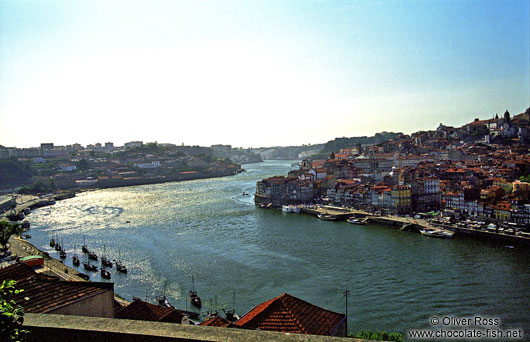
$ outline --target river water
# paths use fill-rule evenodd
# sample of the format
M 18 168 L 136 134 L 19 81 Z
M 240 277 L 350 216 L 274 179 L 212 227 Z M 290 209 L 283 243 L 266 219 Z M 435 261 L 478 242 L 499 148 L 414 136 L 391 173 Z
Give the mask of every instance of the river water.
M 111 273 L 116 293 L 129 300 L 136 296 L 150 301 L 165 291 L 170 302 L 178 308 L 189 309 L 186 299 L 194 277 L 195 287 L 203 302 L 203 310 L 232 308 L 232 295 L 235 290 L 235 309 L 241 315 L 260 303 L 286 292 L 321 307 L 338 312 L 345 312 L 344 289 L 352 291 L 348 298 L 349 330 L 355 332 L 364 329 L 404 332 L 410 329 L 429 328 L 429 317 L 492 317 L 500 319 L 499 329 L 521 328 L 530 334 L 530 252 L 526 249 L 464 239 L 440 240 L 381 226 L 357 226 L 342 222 L 322 221 L 310 216 L 256 208 L 252 196 L 242 196 L 243 191 L 252 195 L 257 180 L 274 175 L 285 175 L 291 169 L 291 161 L 267 161 L 262 163 L 243 165 L 247 172 L 231 177 L 101 190 L 83 193 L 74 198 L 60 201 L 56 205 L 35 210 L 29 217 L 33 244 L 58 258 L 57 252 L 48 246 L 51 235 L 56 234 L 69 253 L 65 263 L 71 266 L 71 256 L 77 244 L 78 254 L 83 241 L 100 256 L 105 252 L 111 259 L 120 258 L 128 266 L 129 274 Z M 97 273 L 91 273 L 92 281 L 103 281 Z

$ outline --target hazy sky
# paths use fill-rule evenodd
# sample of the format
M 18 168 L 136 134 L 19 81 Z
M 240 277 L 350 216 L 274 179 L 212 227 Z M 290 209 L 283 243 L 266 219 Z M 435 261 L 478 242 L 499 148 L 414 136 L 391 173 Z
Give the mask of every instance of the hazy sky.
M 56 144 L 114 142 L 117 146 L 132 140 L 208 145 L 220 143 L 249 147 L 327 142 L 336 137 L 366 135 L 385 130 L 409 133 L 422 129 L 434 129 L 438 124 L 461 125 L 477 117 L 486 118 L 508 109 L 513 115 L 522 112 L 530 105 L 529 0 L 309 1 L 305 0 L 223 1 L 111 1 L 47 1 L 0 0 L 0 145 L 26 147 L 50 141 Z

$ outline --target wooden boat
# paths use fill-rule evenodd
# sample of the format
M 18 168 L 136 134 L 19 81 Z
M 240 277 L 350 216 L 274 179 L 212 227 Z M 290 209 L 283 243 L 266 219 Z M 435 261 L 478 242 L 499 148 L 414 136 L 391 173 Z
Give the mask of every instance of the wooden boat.
M 197 295 L 197 291 L 194 290 L 194 279 L 192 274 L 192 290 L 190 290 L 190 300 L 191 304 L 199 309 L 201 309 L 202 305 L 200 297 Z
M 234 322 L 240 319 L 239 315 L 235 313 L 235 290 L 233 293 L 233 302 L 232 309 L 227 310 L 223 309 L 223 311 L 225 314 L 225 318 L 230 322 Z
M 361 220 L 361 219 L 354 218 L 350 218 L 346 220 L 348 221 L 347 222 L 352 224 L 361 225 L 365 225 L 366 223 L 366 222 Z
M 338 217 L 333 215 L 327 214 L 318 214 L 317 216 L 319 219 L 331 221 L 335 221 L 339 218 Z
M 127 273 L 128 271 L 126 266 L 122 264 L 121 259 L 121 253 L 119 250 L 119 258 L 116 262 L 116 267 L 117 271 L 123 273 Z
M 82 252 L 86 254 L 90 253 L 89 252 L 89 250 L 87 246 L 85 241 L 85 237 L 83 237 L 83 241 Z
M 66 252 L 63 250 L 61 250 L 60 253 L 60 258 L 62 259 L 66 259 Z
M 50 238 L 50 242 L 49 243 L 50 247 L 54 247 L 55 245 L 55 238 L 54 240 L 53 235 L 52 233 L 52 238 Z
M 93 271 L 97 271 L 97 266 L 90 264 L 90 262 L 86 261 L 88 262 L 83 262 L 83 266 L 86 270 Z
M 100 272 L 101 272 L 101 277 L 107 279 L 111 279 L 111 275 L 109 271 L 102 268 Z
M 89 250 L 88 257 L 89 259 L 97 261 L 98 259 L 97 255 L 93 252 L 90 252 Z
M 421 230 L 420 231 L 421 234 L 427 236 L 431 237 L 444 238 L 452 238 L 452 237 L 454 233 L 453 232 L 445 231 L 440 229 L 428 228 L 428 227 Z
M 168 308 L 172 308 L 174 307 L 170 304 L 165 295 L 161 296 L 156 297 L 157 302 L 159 306 Z
M 75 243 L 74 248 L 74 254 L 72 258 L 73 260 L 72 262 L 75 267 L 76 265 L 76 267 L 80 265 L 80 261 L 77 255 L 77 247 Z
M 113 265 L 112 261 L 108 260 L 106 256 L 106 249 L 104 244 L 104 253 L 102 257 L 101 258 L 101 262 L 102 266 L 107 267 L 112 267 Z

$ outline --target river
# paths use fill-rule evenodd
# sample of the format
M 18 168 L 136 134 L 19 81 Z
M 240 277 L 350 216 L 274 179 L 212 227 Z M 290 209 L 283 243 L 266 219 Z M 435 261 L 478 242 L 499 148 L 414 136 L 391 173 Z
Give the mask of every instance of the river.
M 71 266 L 71 256 L 77 244 L 78 254 L 83 241 L 100 256 L 105 252 L 110 259 L 120 258 L 129 267 L 128 275 L 111 272 L 116 293 L 129 300 L 136 296 L 151 301 L 165 290 L 170 302 L 180 309 L 190 308 L 186 301 L 194 277 L 195 287 L 203 302 L 203 311 L 232 307 L 232 295 L 235 290 L 235 309 L 241 315 L 260 303 L 286 292 L 321 307 L 338 312 L 345 312 L 344 290 L 352 291 L 348 299 L 349 330 L 355 332 L 364 329 L 404 332 L 410 329 L 429 328 L 429 317 L 492 317 L 500 319 L 499 329 L 521 328 L 530 334 L 530 252 L 524 248 L 507 248 L 503 245 L 466 239 L 441 240 L 382 226 L 357 226 L 342 222 L 322 221 L 310 216 L 256 208 L 252 196 L 257 180 L 274 175 L 286 175 L 291 167 L 291 161 L 267 161 L 262 163 L 243 165 L 247 172 L 229 177 L 91 191 L 30 213 L 32 244 L 56 257 L 57 253 L 48 244 L 51 234 L 56 234 L 69 253 L 65 263 Z M 92 281 L 103 281 L 97 273 L 91 273 Z M 243 196 L 243 191 L 252 195 Z

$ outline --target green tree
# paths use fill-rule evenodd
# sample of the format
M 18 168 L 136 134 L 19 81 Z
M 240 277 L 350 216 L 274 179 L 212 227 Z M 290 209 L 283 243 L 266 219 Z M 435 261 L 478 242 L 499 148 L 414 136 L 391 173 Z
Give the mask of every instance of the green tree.
M 518 179 L 522 182 L 530 182 L 530 175 L 526 175 L 528 176 L 522 176 Z
M 11 297 L 24 291 L 21 289 L 15 289 L 16 282 L 13 280 L 4 280 L 0 286 L 0 341 L 25 341 L 28 332 L 22 329 L 24 311 L 22 307 L 18 305 Z
M 21 234 L 22 230 L 21 226 L 18 224 L 13 224 L 6 221 L 0 221 L 0 248 L 5 249 L 7 245 L 9 239 L 12 235 L 17 234 Z

